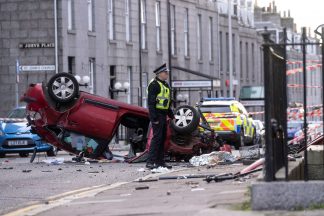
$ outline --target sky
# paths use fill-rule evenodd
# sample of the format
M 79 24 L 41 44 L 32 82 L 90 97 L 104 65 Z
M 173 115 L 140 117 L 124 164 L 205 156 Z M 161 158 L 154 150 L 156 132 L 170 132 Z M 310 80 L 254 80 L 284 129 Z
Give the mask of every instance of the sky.
M 324 24 L 324 0 L 275 0 L 275 4 L 277 5 L 277 12 L 281 11 L 282 17 L 283 15 L 283 11 L 287 11 L 290 10 L 290 14 L 294 19 L 294 21 L 297 25 L 297 31 L 300 32 L 302 27 L 310 27 L 312 33 L 319 25 Z M 262 7 L 264 6 L 268 6 L 270 2 L 274 1 L 272 0 L 257 0 L 257 4 Z

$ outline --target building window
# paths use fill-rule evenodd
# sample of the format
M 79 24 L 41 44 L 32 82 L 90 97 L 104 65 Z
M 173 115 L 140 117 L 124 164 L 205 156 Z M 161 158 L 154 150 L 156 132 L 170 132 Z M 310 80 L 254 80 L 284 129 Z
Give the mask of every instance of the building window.
M 130 22 L 131 24 L 130 5 L 130 1 L 132 0 L 125 0 L 125 22 L 126 32 L 125 30 L 126 34 L 126 42 L 130 42 L 131 40 L 131 27 Z
M 130 104 L 132 104 L 132 90 L 133 84 L 132 79 L 133 81 L 133 75 L 132 66 L 128 66 L 127 69 L 128 77 L 128 81 L 130 85 L 128 91 L 127 102 Z
M 202 34 L 201 29 L 201 14 L 198 14 L 197 21 L 197 44 L 198 42 L 197 46 L 198 50 L 197 48 L 198 52 L 198 60 L 202 60 L 202 37 L 201 32 Z
M 95 10 L 94 4 L 94 0 L 88 0 L 88 31 L 93 32 L 95 31 L 95 13 L 94 8 Z
M 184 23 L 184 48 L 185 56 L 188 57 L 189 55 L 189 15 L 188 8 L 185 8 Z
M 248 81 L 249 77 L 249 49 L 248 42 L 246 42 L 245 47 L 246 51 L 245 49 L 246 53 L 246 78 Z
M 68 73 L 76 75 L 74 74 L 76 74 L 75 67 L 75 57 L 68 56 Z
M 146 49 L 146 0 L 141 0 L 141 49 Z
M 176 55 L 176 31 L 175 27 L 176 29 L 175 22 L 175 5 L 171 5 L 171 9 L 170 13 L 171 12 L 170 16 L 171 22 L 171 53 L 172 55 Z
M 160 1 L 157 1 L 155 5 L 155 9 L 156 23 L 156 47 L 157 51 L 161 51 L 161 24 L 160 17 L 161 19 L 160 5 Z
M 209 61 L 211 61 L 211 63 L 214 59 L 214 55 L 213 53 L 214 51 L 213 46 L 214 48 L 213 37 L 213 18 L 211 17 L 209 17 Z
M 220 71 L 223 71 L 223 56 L 224 58 L 223 53 L 223 35 L 221 31 L 219 33 L 219 45 L 220 49 L 219 47 L 220 52 L 219 56 L 220 60 Z
M 114 0 L 108 0 L 108 13 L 109 21 L 108 19 L 109 27 L 109 38 L 110 40 L 114 40 L 115 38 L 115 28 L 114 11 Z
M 237 72 L 236 71 L 236 52 L 235 48 L 236 50 L 236 45 L 235 34 L 232 34 L 232 55 L 233 63 L 232 61 L 233 67 L 233 73 Z
M 116 67 L 115 65 L 111 65 L 110 68 L 110 83 L 109 81 L 110 87 L 108 88 L 113 89 L 114 89 L 114 86 L 116 82 Z M 114 94 L 114 92 L 112 91 L 110 91 L 110 97 L 111 99 L 115 99 Z
M 242 41 L 241 40 L 239 45 L 240 59 L 240 78 L 243 79 L 243 50 L 241 49 L 243 49 L 242 45 Z
M 67 5 L 68 3 L 67 7 L 68 13 L 68 30 L 72 30 L 75 29 L 75 20 L 74 5 L 74 0 L 68 0 Z
M 95 79 L 95 58 L 89 58 L 89 71 L 90 83 L 89 90 L 90 88 L 90 93 L 94 94 L 95 92 L 96 94 L 95 88 L 96 84 Z
M 226 33 L 226 56 L 225 54 L 226 58 L 226 70 L 228 74 L 229 71 L 229 35 L 230 34 Z

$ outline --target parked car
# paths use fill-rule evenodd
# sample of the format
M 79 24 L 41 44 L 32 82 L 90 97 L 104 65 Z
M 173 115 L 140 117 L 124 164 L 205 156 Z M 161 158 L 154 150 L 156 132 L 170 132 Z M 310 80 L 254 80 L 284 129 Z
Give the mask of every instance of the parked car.
M 131 146 L 134 156 L 142 151 L 140 155 L 129 160 L 134 162 L 135 158 L 141 158 L 145 161 L 152 137 L 152 132 L 148 113 L 148 109 L 141 107 L 102 97 L 79 90 L 79 85 L 77 80 L 72 74 L 66 73 L 58 73 L 51 78 L 47 83 L 31 84 L 22 98 L 23 101 L 27 102 L 27 117 L 33 131 L 34 131 L 47 142 L 61 149 L 77 155 L 83 155 L 90 158 L 107 158 L 105 152 L 109 151 L 109 145 L 120 124 L 134 131 L 130 138 Z M 205 152 L 210 152 L 218 147 L 215 138 L 211 132 L 210 139 L 202 139 L 198 132 L 198 128 L 200 116 L 197 110 L 193 107 L 185 105 L 178 107 L 175 111 L 175 120 L 168 119 L 167 136 L 165 143 L 165 153 L 178 159 L 187 159 L 194 155 L 198 155 Z
M 5 157 L 6 154 L 11 153 L 18 153 L 22 157 L 28 157 L 29 153 L 33 152 L 36 149 L 37 152 L 46 152 L 48 156 L 55 156 L 57 152 L 57 148 L 53 146 L 42 141 L 38 135 L 31 132 L 31 127 L 27 126 L 26 111 L 26 107 L 19 107 L 12 110 L 6 118 L 0 119 L 0 157 Z
M 261 146 L 264 145 L 265 128 L 262 122 L 263 121 L 258 120 L 254 120 L 254 123 L 256 131 L 256 141 L 255 143 Z
M 256 136 L 254 123 L 252 117 L 249 115 L 244 106 L 233 98 L 204 98 L 201 103 L 200 108 L 205 118 L 211 127 L 222 139 L 226 141 L 235 146 L 238 150 L 241 146 L 254 144 Z

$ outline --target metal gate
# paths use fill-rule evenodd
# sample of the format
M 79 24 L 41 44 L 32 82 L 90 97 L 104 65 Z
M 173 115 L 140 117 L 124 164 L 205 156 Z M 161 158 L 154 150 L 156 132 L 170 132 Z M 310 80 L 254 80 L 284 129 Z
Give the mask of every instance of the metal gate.
M 299 88 L 298 91 L 302 97 L 299 98 L 304 110 L 300 120 L 303 126 L 304 140 L 302 148 L 307 149 L 308 138 L 307 119 L 309 119 L 307 101 L 307 88 L 312 87 L 307 81 L 307 76 L 306 72 L 309 66 L 307 64 L 306 59 L 307 52 L 306 50 L 307 46 L 319 46 L 321 43 L 316 42 L 312 43 L 307 41 L 306 32 L 306 28 L 302 28 L 302 32 L 301 43 L 288 43 L 286 30 L 284 28 L 282 42 L 278 43 L 271 42 L 270 35 L 266 28 L 263 35 L 264 41 L 263 47 L 264 61 L 265 98 L 265 127 L 266 131 L 265 138 L 266 143 L 265 156 L 265 181 L 272 181 L 276 180 L 275 175 L 279 169 L 284 168 L 285 170 L 285 177 L 288 181 L 288 162 L 287 117 L 288 99 L 287 89 L 292 88 Z M 287 53 L 287 48 L 295 46 L 300 47 L 300 52 L 295 54 L 301 58 L 299 69 L 287 70 L 289 60 L 291 52 Z M 301 83 L 287 83 L 288 72 L 292 71 L 298 71 Z M 307 159 L 307 151 L 304 151 L 304 174 L 305 180 L 308 180 Z M 323 94 L 323 76 L 321 76 L 321 82 L 319 86 L 321 97 Z M 323 68 L 321 64 L 321 69 L 319 72 L 323 74 Z M 324 49 L 322 45 L 322 59 Z M 319 103 L 322 104 L 322 98 L 321 98 Z M 319 62 L 323 62 L 321 58 Z M 320 122 L 323 126 L 323 121 Z

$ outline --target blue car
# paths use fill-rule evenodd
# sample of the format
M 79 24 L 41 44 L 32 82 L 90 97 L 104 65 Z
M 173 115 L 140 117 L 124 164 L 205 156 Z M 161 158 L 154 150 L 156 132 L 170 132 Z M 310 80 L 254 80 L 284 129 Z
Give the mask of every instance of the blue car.
M 25 107 L 19 107 L 10 112 L 7 118 L 0 118 L 0 157 L 4 157 L 8 153 L 18 153 L 22 157 L 28 157 L 29 153 L 33 152 L 36 148 L 37 152 L 46 152 L 48 156 L 56 156 L 57 148 L 49 144 L 42 142 L 41 138 L 38 135 L 31 133 L 30 128 L 27 124 L 26 115 L 26 111 Z

